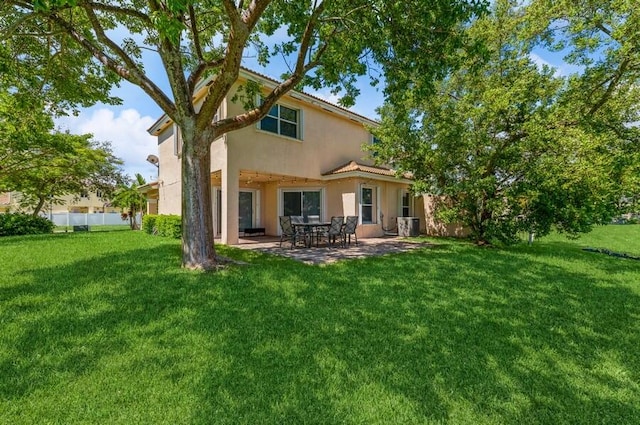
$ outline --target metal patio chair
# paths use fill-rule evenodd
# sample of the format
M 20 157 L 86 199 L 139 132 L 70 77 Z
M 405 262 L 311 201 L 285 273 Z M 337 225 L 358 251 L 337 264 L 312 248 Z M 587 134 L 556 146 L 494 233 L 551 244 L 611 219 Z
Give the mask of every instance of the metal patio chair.
M 332 216 L 331 219 L 329 228 L 321 230 L 318 234 L 318 240 L 323 237 L 327 238 L 327 245 L 331 246 L 335 245 L 337 238 L 340 238 L 341 244 L 342 246 L 342 229 L 344 221 L 344 216 Z
M 292 223 L 292 216 L 280 216 L 279 218 L 281 229 L 280 243 L 280 247 L 282 247 L 282 241 L 286 240 L 291 242 L 291 250 L 295 245 L 299 240 L 304 241 L 304 235 L 299 233 L 295 228 Z
M 353 235 L 355 239 L 355 245 L 357 246 L 358 244 L 356 232 L 356 228 L 358 224 L 358 216 L 346 216 L 346 222 L 343 228 L 342 233 L 343 243 L 346 247 L 347 243 L 347 237 L 349 246 L 351 242 L 351 235 Z

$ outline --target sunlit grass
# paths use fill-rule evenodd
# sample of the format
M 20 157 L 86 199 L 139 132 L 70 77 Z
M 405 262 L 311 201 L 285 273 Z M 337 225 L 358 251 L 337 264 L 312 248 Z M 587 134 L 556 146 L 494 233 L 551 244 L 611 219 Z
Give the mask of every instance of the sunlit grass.
M 640 408 L 640 262 L 581 251 L 583 245 L 639 254 L 640 226 L 608 226 L 575 242 L 554 236 L 509 249 L 481 248 L 454 241 L 404 254 L 350 261 L 319 267 L 249 251 L 220 247 L 222 254 L 248 262 L 211 275 L 179 269 L 179 242 L 134 232 L 77 233 L 0 239 L 0 414 L 0 423 L 53 423 L 282 424 L 287 423 L 350 424 L 429 423 L 489 424 L 638 423 Z

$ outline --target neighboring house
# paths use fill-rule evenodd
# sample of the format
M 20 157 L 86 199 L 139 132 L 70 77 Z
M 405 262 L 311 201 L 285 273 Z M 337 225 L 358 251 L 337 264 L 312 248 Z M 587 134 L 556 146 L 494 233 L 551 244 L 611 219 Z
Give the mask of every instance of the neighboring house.
M 5 193 L 0 193 L 0 213 L 15 209 L 14 208 L 15 202 L 15 196 L 13 193 L 9 192 L 3 192 Z
M 42 209 L 42 213 L 61 213 L 65 212 L 74 213 L 99 213 L 120 212 L 119 208 L 110 207 L 108 200 L 102 199 L 101 193 L 91 192 L 83 192 L 79 194 L 71 194 L 60 197 L 61 203 L 45 203 Z M 20 210 L 20 192 L 9 192 L 0 194 L 0 212 L 13 211 Z
M 245 228 L 265 228 L 267 234 L 276 235 L 281 234 L 278 217 L 282 215 L 318 215 L 327 222 L 332 216 L 359 215 L 358 238 L 382 236 L 387 228 L 395 228 L 397 216 L 414 216 L 420 219 L 421 229 L 425 230 L 425 208 L 421 197 L 416 198 L 409 194 L 411 179 L 397 178 L 391 169 L 375 166 L 361 146 L 374 142 L 365 126 L 376 126 L 377 122 L 307 94 L 299 92 L 291 92 L 282 98 L 266 117 L 256 124 L 227 134 L 212 142 L 211 157 L 211 172 L 214 232 L 225 244 L 236 244 Z M 147 131 L 158 138 L 159 150 L 159 180 L 141 188 L 149 198 L 157 198 L 158 213 L 163 214 L 181 214 L 181 141 L 177 127 L 165 114 Z M 277 83 L 268 77 L 242 69 L 239 81 L 253 80 L 265 87 L 273 87 Z M 230 102 L 231 93 L 219 110 L 219 119 L 242 113 L 242 104 Z M 194 101 L 197 106 L 207 91 L 207 80 L 201 83 Z

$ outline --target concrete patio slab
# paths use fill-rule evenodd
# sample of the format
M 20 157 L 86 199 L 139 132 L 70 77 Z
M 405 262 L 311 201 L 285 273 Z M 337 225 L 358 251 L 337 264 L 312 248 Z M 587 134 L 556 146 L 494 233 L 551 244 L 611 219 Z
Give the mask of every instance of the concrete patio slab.
M 427 242 L 416 242 L 396 237 L 370 238 L 359 240 L 357 245 L 353 242 L 346 247 L 329 247 L 325 245 L 315 246 L 310 248 L 302 247 L 296 247 L 292 249 L 290 243 L 284 242 L 280 248 L 279 238 L 266 236 L 262 237 L 241 238 L 237 247 L 243 249 L 248 249 L 286 257 L 308 264 L 316 265 L 327 264 L 342 260 L 360 258 L 406 252 L 418 248 L 433 246 Z

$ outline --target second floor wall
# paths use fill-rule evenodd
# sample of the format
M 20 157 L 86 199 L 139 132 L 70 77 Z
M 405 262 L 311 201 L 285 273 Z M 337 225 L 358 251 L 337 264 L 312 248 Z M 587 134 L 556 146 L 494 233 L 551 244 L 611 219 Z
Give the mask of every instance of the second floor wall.
M 297 176 L 318 180 L 322 174 L 352 160 L 367 162 L 367 154 L 362 148 L 363 144 L 370 144 L 373 138 L 365 126 L 375 126 L 376 122 L 306 94 L 291 92 L 283 97 L 264 119 L 257 123 L 227 134 L 212 143 L 212 172 L 230 167 L 234 169 L 253 170 L 263 173 Z M 164 187 L 180 182 L 180 156 L 181 142 L 178 129 L 169 119 L 156 124 L 154 134 L 158 136 L 160 164 L 159 180 Z M 244 110 L 241 103 L 233 103 L 226 98 L 218 113 L 220 118 L 241 114 Z M 273 82 L 266 79 L 261 84 L 266 85 Z

